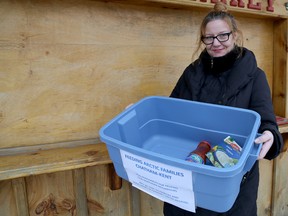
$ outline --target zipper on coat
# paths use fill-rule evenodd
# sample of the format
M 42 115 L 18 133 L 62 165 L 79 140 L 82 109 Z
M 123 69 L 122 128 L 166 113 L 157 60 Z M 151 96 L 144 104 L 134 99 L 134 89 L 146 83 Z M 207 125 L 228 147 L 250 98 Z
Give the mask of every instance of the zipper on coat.
M 214 65 L 213 59 L 212 57 L 211 60 L 211 70 L 213 67 L 213 63 Z

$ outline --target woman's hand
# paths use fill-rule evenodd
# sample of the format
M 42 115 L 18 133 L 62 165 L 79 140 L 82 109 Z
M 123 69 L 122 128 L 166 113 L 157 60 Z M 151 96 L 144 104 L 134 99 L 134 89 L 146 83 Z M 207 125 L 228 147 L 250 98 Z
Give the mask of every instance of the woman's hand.
M 262 143 L 262 147 L 258 157 L 258 159 L 262 159 L 264 158 L 271 147 L 274 141 L 274 137 L 272 133 L 273 132 L 268 131 L 267 129 L 266 131 L 264 131 L 262 135 L 257 138 L 256 138 L 254 142 L 257 144 L 258 144 Z

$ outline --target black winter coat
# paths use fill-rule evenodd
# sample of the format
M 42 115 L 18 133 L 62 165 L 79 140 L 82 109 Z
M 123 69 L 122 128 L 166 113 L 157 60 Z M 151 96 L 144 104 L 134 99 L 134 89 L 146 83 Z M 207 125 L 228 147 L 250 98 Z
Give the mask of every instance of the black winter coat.
M 254 54 L 249 50 L 244 48 L 241 56 L 239 58 L 239 48 L 236 48 L 224 57 L 216 58 L 212 59 L 205 50 L 202 53 L 198 59 L 187 67 L 179 79 L 170 96 L 171 97 L 218 104 L 253 110 L 259 113 L 261 117 L 261 124 L 259 129 L 259 133 L 268 130 L 272 132 L 274 136 L 274 142 L 271 148 L 265 158 L 271 160 L 279 155 L 283 146 L 283 140 L 277 126 L 271 98 L 271 94 L 265 73 L 258 67 Z M 197 207 L 196 214 L 188 212 L 164 202 L 164 216 L 170 216 L 175 215 L 179 216 L 184 215 L 205 215 L 209 216 L 218 215 L 231 215 L 236 216 L 240 215 L 253 216 L 257 215 L 257 207 L 256 203 L 259 183 L 259 170 L 257 161 L 251 171 L 244 176 L 240 189 L 240 193 L 231 210 L 224 214 L 220 214 L 203 209 Z
M 270 160 L 279 155 L 283 146 L 283 142 L 281 134 L 279 132 L 273 108 L 270 89 L 264 72 L 258 67 L 254 54 L 249 50 L 244 48 L 242 57 L 235 59 L 231 68 L 224 72 L 225 82 L 221 90 L 221 94 L 214 103 L 253 110 L 259 113 L 261 117 L 261 124 L 259 130 L 259 134 L 266 130 L 270 130 L 274 136 L 274 142 L 272 147 L 265 158 Z M 204 71 L 205 67 L 201 58 L 188 66 L 178 81 L 170 96 L 173 97 L 196 101 L 199 101 L 201 97 L 201 91 L 208 75 L 217 77 L 220 74 L 212 75 Z M 206 101 L 201 102 L 209 102 L 209 96 L 206 96 Z M 219 64 L 225 64 L 225 61 L 221 60 Z M 214 61 L 214 67 L 217 67 L 217 66 Z M 221 65 L 218 67 L 223 68 Z M 211 95 L 214 99 L 216 98 Z

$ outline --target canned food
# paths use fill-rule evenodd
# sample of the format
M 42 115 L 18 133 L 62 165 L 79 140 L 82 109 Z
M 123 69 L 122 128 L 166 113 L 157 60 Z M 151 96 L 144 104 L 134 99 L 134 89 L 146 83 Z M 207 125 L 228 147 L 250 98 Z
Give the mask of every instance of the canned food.
M 186 161 L 194 162 L 196 163 L 205 164 L 206 162 L 206 153 L 207 153 L 211 150 L 211 146 L 209 142 L 205 141 L 201 141 L 198 145 L 196 149 L 190 153 L 189 154 L 186 158 Z

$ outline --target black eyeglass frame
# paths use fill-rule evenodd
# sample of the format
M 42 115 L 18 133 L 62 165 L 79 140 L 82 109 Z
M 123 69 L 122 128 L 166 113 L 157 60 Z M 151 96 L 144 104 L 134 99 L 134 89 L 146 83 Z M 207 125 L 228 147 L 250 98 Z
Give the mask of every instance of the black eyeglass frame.
M 202 36 L 201 39 L 201 40 L 205 45 L 209 45 L 213 44 L 215 39 L 217 39 L 221 44 L 221 42 L 225 42 L 229 40 L 230 36 L 232 33 L 232 31 L 229 31 L 231 32 L 219 34 L 215 36 L 210 36 L 206 37 Z M 226 40 L 219 40 L 219 38 L 217 37 L 222 36 L 224 35 L 227 35 L 228 36 Z M 213 39 L 211 43 L 206 43 L 205 44 L 204 39 L 208 39 L 206 38 L 211 38 Z

